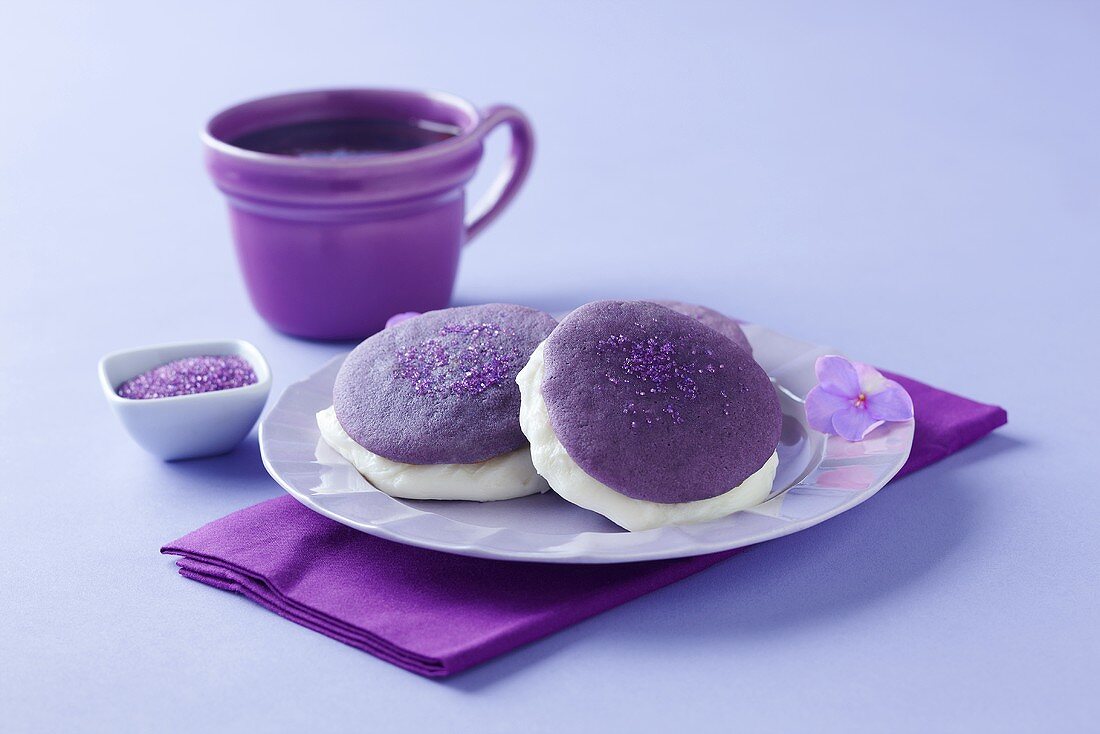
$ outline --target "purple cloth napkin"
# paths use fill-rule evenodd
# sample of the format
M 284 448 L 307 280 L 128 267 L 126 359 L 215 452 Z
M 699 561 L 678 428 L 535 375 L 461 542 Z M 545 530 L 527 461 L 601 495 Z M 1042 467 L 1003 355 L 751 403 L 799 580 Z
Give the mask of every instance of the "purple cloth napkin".
M 314 513 L 288 495 L 255 505 L 210 523 L 162 548 L 163 553 L 182 556 L 177 562 L 182 576 L 228 591 L 236 592 L 295 622 L 419 674 L 432 677 L 448 676 L 707 568 L 738 551 L 683 559 L 625 564 L 593 565 L 540 564 L 475 559 L 411 547 L 366 535 Z M 959 450 L 1007 422 L 1005 410 L 948 393 L 899 375 L 888 374 L 909 389 L 916 409 L 915 444 L 899 478 Z

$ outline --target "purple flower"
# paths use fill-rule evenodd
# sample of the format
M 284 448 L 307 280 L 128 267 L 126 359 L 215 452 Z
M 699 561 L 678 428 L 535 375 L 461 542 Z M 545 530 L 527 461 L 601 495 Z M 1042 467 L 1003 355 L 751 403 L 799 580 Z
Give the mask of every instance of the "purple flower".
M 411 311 L 409 312 L 404 312 L 393 315 L 387 321 L 384 328 L 389 328 L 397 324 L 415 317 L 421 315 L 420 312 Z
M 817 358 L 815 369 L 819 384 L 810 391 L 806 399 L 806 416 L 811 427 L 824 433 L 840 436 L 850 441 L 861 441 L 873 430 L 887 421 L 904 421 L 913 418 L 914 413 L 912 400 L 904 388 L 895 381 L 887 379 L 871 366 L 836 355 L 828 355 Z

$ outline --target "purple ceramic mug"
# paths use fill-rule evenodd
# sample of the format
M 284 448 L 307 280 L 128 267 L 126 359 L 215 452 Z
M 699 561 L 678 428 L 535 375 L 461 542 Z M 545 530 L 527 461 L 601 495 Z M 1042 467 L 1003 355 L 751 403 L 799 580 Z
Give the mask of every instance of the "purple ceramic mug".
M 480 110 L 460 98 L 441 93 L 367 89 L 345 89 L 293 93 L 254 100 L 227 109 L 211 119 L 203 133 L 208 171 L 228 200 L 236 250 L 252 302 L 260 314 L 274 327 L 291 335 L 321 339 L 357 339 L 375 332 L 395 313 L 443 308 L 450 302 L 461 248 L 483 230 L 514 197 L 529 172 L 533 154 L 533 132 L 525 116 L 513 107 L 496 105 Z M 258 140 L 272 130 L 294 131 L 322 124 L 334 129 L 349 121 L 392 128 L 411 125 L 434 136 L 433 142 L 365 154 L 335 149 L 328 154 L 273 152 L 242 141 Z M 502 123 L 511 129 L 512 142 L 509 160 L 482 201 L 467 216 L 464 189 L 481 160 L 485 136 Z

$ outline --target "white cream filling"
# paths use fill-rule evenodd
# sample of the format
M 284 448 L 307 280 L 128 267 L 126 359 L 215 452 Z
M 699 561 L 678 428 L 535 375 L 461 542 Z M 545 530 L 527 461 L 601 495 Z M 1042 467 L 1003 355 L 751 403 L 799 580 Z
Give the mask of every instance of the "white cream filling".
M 535 470 L 528 447 L 524 447 L 479 463 L 465 464 L 431 464 L 417 465 L 392 461 L 367 450 L 352 439 L 338 422 L 333 406 L 317 413 L 316 419 L 322 436 L 329 445 L 348 461 L 376 488 L 394 497 L 414 499 L 491 501 L 510 499 L 545 492 L 550 488 Z
M 717 519 L 763 502 L 770 492 L 778 463 L 778 453 L 773 453 L 763 466 L 738 486 L 716 497 L 691 502 L 666 504 L 630 498 L 605 485 L 589 475 L 571 458 L 553 431 L 541 389 L 544 371 L 544 341 L 535 351 L 516 379 L 521 394 L 520 425 L 531 444 L 531 456 L 535 469 L 547 479 L 552 489 L 569 502 L 601 514 L 625 529 L 635 531 Z

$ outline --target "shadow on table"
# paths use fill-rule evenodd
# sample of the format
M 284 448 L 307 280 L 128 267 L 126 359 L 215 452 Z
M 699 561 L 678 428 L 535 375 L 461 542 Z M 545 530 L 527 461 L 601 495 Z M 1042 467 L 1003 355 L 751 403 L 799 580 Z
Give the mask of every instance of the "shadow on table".
M 188 484 L 188 491 L 202 492 L 211 491 L 223 495 L 228 491 L 245 494 L 255 491 L 263 491 L 270 494 L 277 486 L 264 468 L 258 445 L 258 432 L 254 429 L 238 446 L 228 453 L 217 456 L 167 462 L 164 465 L 168 471 L 180 474 L 194 481 Z
M 588 636 L 597 634 L 604 642 L 643 646 L 646 641 L 708 637 L 753 638 L 785 633 L 829 623 L 832 619 L 856 612 L 902 590 L 936 568 L 982 521 L 985 486 L 973 484 L 959 469 L 1024 445 L 1014 438 L 994 434 L 962 452 L 902 479 L 865 503 L 812 529 L 755 546 L 694 576 L 483 665 L 444 681 L 444 685 L 471 692 L 494 684 Z

